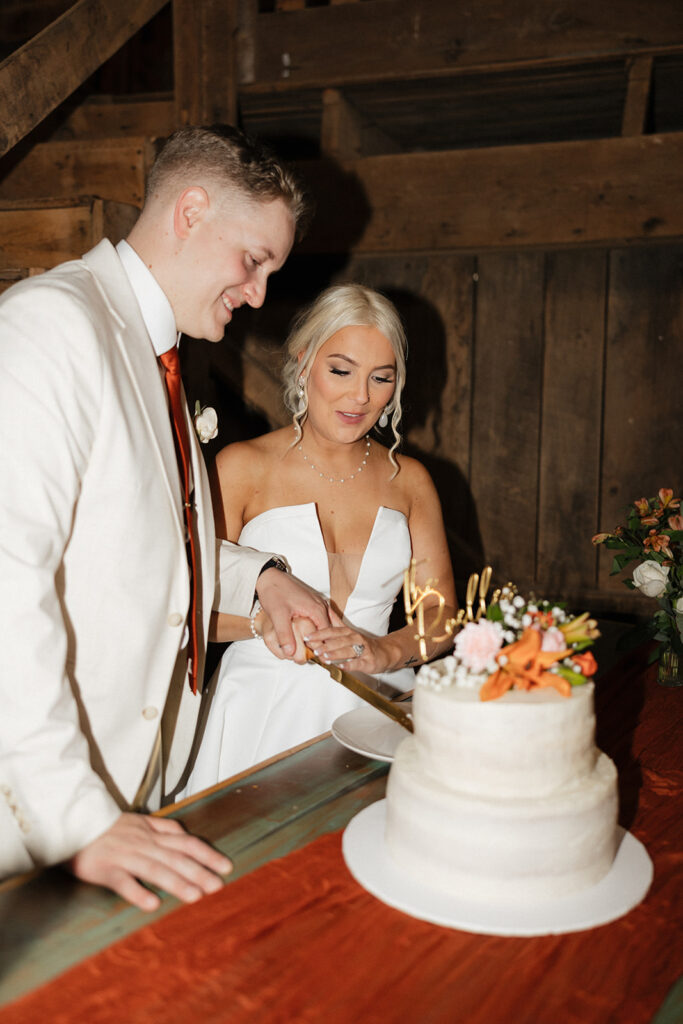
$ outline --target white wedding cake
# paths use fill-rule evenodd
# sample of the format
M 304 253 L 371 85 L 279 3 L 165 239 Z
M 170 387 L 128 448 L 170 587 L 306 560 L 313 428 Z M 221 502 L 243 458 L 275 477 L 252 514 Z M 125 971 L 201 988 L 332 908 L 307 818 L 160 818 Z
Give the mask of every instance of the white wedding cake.
M 513 643 L 523 630 L 515 628 L 532 607 L 532 626 L 537 606 L 523 604 L 509 612 L 502 601 L 504 617 L 497 626 L 500 636 L 494 651 L 482 633 L 493 634 L 492 622 L 470 623 L 467 636 L 452 655 L 419 670 L 413 703 L 414 735 L 401 742 L 390 771 L 386 802 L 386 845 L 392 861 L 427 884 L 468 899 L 523 905 L 554 899 L 596 884 L 611 869 L 617 846 L 617 773 L 613 762 L 595 747 L 594 686 L 580 673 L 587 665 L 568 640 L 572 621 L 556 608 L 538 633 L 565 628 L 561 643 L 551 635 L 542 642 L 555 647 L 555 654 L 537 654 L 537 664 L 528 659 L 516 676 Z M 496 673 L 503 679 L 501 697 L 481 700 L 482 684 Z M 480 625 L 479 660 L 473 655 Z M 567 679 L 584 684 L 569 686 Z

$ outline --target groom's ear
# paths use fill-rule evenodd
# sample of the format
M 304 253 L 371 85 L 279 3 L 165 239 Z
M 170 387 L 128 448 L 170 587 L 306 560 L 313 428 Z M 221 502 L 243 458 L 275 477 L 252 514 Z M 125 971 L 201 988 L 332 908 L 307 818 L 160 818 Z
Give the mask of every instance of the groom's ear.
M 200 186 L 192 186 L 185 189 L 178 198 L 175 205 L 173 221 L 174 231 L 177 237 L 183 239 L 187 238 L 196 224 L 202 219 L 209 207 L 209 198 L 205 189 Z

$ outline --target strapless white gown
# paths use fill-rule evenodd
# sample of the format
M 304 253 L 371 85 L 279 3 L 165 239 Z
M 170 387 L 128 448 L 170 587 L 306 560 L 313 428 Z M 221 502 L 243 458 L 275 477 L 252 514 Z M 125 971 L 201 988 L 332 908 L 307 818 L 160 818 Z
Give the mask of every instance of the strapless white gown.
M 193 794 L 281 752 L 329 730 L 336 717 L 364 703 L 351 692 L 333 680 L 325 670 L 312 664 L 302 666 L 275 658 L 261 640 L 251 639 L 231 643 L 217 669 L 218 681 L 199 751 L 187 784 L 177 799 Z M 394 601 L 403 584 L 403 574 L 411 559 L 411 544 L 407 520 L 402 512 L 380 506 L 360 566 L 357 580 L 344 609 L 344 619 L 362 631 L 385 636 Z M 330 593 L 329 565 L 315 503 L 273 508 L 251 519 L 243 529 L 238 542 L 258 549 L 277 552 L 286 558 L 294 575 L 328 598 Z M 406 668 L 382 677 L 398 690 L 410 690 L 414 684 L 414 671 Z

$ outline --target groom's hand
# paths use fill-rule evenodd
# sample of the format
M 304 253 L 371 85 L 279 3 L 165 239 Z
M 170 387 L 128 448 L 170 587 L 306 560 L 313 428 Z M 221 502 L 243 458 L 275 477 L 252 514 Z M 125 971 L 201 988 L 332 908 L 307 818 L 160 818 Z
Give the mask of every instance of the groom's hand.
M 293 630 L 292 619 L 308 619 L 316 629 L 322 629 L 330 625 L 328 606 L 324 598 L 297 578 L 273 568 L 268 568 L 258 578 L 256 586 L 257 595 L 262 606 L 271 621 L 273 632 L 269 631 L 264 638 L 270 650 L 279 658 L 291 658 L 298 663 L 303 663 L 306 659 L 302 645 L 297 643 Z
M 140 883 L 147 883 L 187 903 L 195 902 L 204 895 L 218 891 L 223 883 L 219 876 L 232 870 L 232 862 L 200 839 L 187 833 L 177 820 L 123 812 L 110 828 L 76 854 L 65 866 L 80 880 L 109 888 L 133 905 L 144 911 L 153 911 L 160 905 L 160 899 Z

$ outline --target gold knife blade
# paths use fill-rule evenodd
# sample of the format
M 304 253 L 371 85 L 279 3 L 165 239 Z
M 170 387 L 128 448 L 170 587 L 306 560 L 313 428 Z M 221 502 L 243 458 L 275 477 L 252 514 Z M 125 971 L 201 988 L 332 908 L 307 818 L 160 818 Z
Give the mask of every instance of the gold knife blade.
M 307 660 L 318 665 L 327 671 L 334 680 L 342 685 L 395 721 L 408 731 L 413 733 L 413 723 L 411 718 L 401 706 L 387 699 L 360 680 L 351 674 L 341 669 L 338 665 L 326 664 L 317 657 L 307 648 Z

